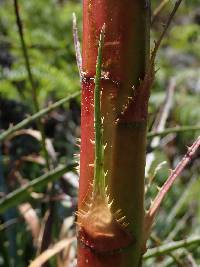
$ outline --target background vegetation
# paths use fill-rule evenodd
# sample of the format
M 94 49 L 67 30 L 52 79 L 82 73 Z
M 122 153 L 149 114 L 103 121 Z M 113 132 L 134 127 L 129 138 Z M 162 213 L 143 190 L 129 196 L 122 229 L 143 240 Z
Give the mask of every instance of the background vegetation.
M 78 20 L 78 26 L 81 39 L 81 1 L 69 0 L 19 0 L 19 7 L 32 73 L 37 90 L 37 96 L 40 108 L 46 108 L 49 104 L 80 90 L 80 84 L 78 71 L 76 63 L 72 31 L 72 12 L 76 13 Z M 75 235 L 74 213 L 76 209 L 77 198 L 78 178 L 77 172 L 69 170 L 59 179 L 44 188 L 39 186 L 22 201 L 18 201 L 17 196 L 9 207 L 0 212 L 0 266 L 10 267 L 12 266 L 25 267 L 44 250 L 64 238 L 69 238 Z M 149 108 L 149 131 L 158 131 L 159 117 L 166 102 L 171 106 L 164 128 L 180 127 L 200 125 L 200 8 L 197 0 L 184 0 L 159 52 L 156 64 L 157 71 Z M 13 0 L 0 0 L 0 129 L 2 133 L 12 125 L 17 123 L 34 113 L 34 107 L 33 94 L 28 77 L 16 22 Z M 181 240 L 187 237 L 200 235 L 200 160 L 197 154 L 192 163 L 184 172 L 166 198 L 149 242 L 150 248 L 174 240 Z M 27 125 L 25 131 L 20 131 L 1 142 L 0 151 L 0 192 L 2 199 L 10 192 L 30 182 L 47 172 L 42 148 L 37 123 L 34 121 Z M 77 153 L 76 140 L 80 135 L 80 111 L 79 96 L 60 106 L 43 117 L 42 121 L 48 142 L 46 146 L 48 151 L 52 168 L 60 165 L 64 166 L 70 163 L 74 153 Z M 159 140 L 153 142 L 152 137 L 148 139 L 147 158 L 146 189 L 147 193 L 146 206 L 148 207 L 151 199 L 157 194 L 157 186 L 161 186 L 169 174 L 169 169 L 174 168 L 186 151 L 186 146 L 191 145 L 195 138 L 200 134 L 199 130 L 190 129 L 189 131 L 173 132 L 161 136 Z M 170 254 L 150 258 L 144 262 L 144 266 L 200 266 L 200 248 L 197 244 L 186 249 L 182 248 Z M 56 257 L 52 257 L 46 266 L 76 266 L 76 244 L 74 241 L 71 246 Z M 160 13 L 153 18 L 151 38 L 152 43 L 159 35 L 173 5 L 174 1 L 166 1 L 167 3 Z M 161 1 L 156 0 L 152 2 L 152 15 L 156 9 Z M 165 95 L 170 91 L 172 95 L 171 99 Z

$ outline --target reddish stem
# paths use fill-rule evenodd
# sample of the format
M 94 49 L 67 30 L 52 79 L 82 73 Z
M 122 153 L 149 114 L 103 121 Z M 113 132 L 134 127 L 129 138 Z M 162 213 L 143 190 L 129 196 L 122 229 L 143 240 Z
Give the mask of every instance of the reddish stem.
M 177 178 L 179 176 L 180 176 L 184 169 L 191 160 L 194 155 L 199 148 L 200 146 L 200 135 L 194 143 L 193 143 L 191 147 L 189 147 L 187 152 L 183 158 L 172 172 L 164 184 L 159 191 L 159 192 L 146 215 L 145 220 L 145 229 L 144 244 L 144 248 L 146 243 L 146 242 L 149 237 L 150 231 L 156 215 L 164 198 L 170 189 Z
M 143 81 L 149 60 L 149 7 L 144 0 L 83 0 L 83 64 L 81 128 L 80 182 L 79 199 L 79 212 L 86 210 L 86 201 L 91 195 L 94 170 L 91 166 L 94 162 L 94 146 L 90 140 L 94 140 L 94 102 L 94 83 L 95 69 L 100 31 L 105 22 L 105 38 L 103 50 L 101 112 L 104 118 L 103 129 L 104 144 L 108 144 L 105 150 L 105 169 L 108 173 L 106 182 L 110 199 L 114 201 L 111 212 L 106 207 L 102 206 L 102 216 L 96 216 L 96 206 L 92 204 L 92 209 L 84 218 L 78 215 L 78 222 L 82 226 L 78 233 L 79 246 L 78 251 L 78 267 L 138 267 L 140 262 L 144 211 L 144 176 L 146 141 L 147 109 L 148 104 L 150 75 Z M 129 223 L 127 229 L 121 229 L 115 220 L 114 213 L 121 208 L 123 215 Z M 111 219 L 108 229 L 100 227 L 99 223 L 105 218 L 104 213 Z M 104 205 L 101 200 L 99 205 Z M 102 231 L 97 233 L 97 228 Z

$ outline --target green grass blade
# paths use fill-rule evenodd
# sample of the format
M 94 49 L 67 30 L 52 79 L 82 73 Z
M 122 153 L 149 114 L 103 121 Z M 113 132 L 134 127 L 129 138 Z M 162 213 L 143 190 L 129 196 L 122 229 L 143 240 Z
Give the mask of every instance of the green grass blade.
M 24 201 L 30 197 L 30 193 L 37 190 L 42 189 L 46 184 L 55 180 L 62 176 L 65 173 L 73 169 L 77 166 L 77 163 L 71 163 L 64 167 L 59 167 L 31 181 L 18 189 L 15 190 L 7 195 L 1 199 L 0 200 L 0 214 L 4 212 L 8 209 L 15 206 Z
M 147 253 L 144 254 L 143 259 L 145 259 L 145 260 L 153 257 L 157 257 L 163 255 L 168 254 L 168 253 L 181 248 L 186 248 L 192 246 L 199 246 L 200 244 L 200 236 L 194 236 L 196 237 L 192 237 L 179 241 L 174 241 L 167 244 L 162 245 L 151 249 L 148 249 Z
M 156 136 L 164 136 L 171 133 L 180 133 L 190 131 L 194 132 L 195 131 L 200 131 L 200 125 L 194 125 L 192 126 L 182 126 L 170 128 L 167 128 L 162 131 L 156 132 L 152 131 L 154 132 L 148 132 L 147 135 L 148 138 L 152 138 Z
M 4 141 L 7 138 L 13 133 L 25 127 L 32 122 L 38 119 L 47 114 L 58 107 L 76 97 L 80 95 L 80 91 L 77 92 L 58 101 L 48 107 L 43 109 L 29 117 L 25 119 L 19 123 L 12 127 L 0 134 L 0 142 Z

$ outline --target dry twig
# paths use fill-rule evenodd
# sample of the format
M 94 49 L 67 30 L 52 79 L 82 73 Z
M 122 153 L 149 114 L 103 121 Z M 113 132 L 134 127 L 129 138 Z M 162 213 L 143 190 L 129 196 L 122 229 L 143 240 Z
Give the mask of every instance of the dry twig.
M 28 267 L 39 267 L 49 260 L 51 258 L 60 252 L 64 249 L 71 245 L 71 244 L 75 239 L 75 237 L 71 237 L 73 238 L 67 238 L 62 240 L 58 242 L 53 246 L 50 248 L 49 248 L 46 250 L 35 259 L 32 261 Z
M 80 44 L 78 34 L 77 20 L 76 15 L 77 14 L 73 13 L 73 33 L 74 45 L 76 56 L 77 66 L 79 71 L 80 81 L 82 81 L 82 60 Z

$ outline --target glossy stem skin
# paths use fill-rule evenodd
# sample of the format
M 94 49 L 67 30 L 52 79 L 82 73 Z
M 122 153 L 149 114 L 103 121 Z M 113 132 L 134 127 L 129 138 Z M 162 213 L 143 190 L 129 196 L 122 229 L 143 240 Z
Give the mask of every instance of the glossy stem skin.
M 101 82 L 102 89 L 101 104 L 101 111 L 104 118 L 103 126 L 104 134 L 104 144 L 108 144 L 105 150 L 105 168 L 108 172 L 106 184 L 108 184 L 108 192 L 114 201 L 113 206 L 114 211 L 121 209 L 126 218 L 129 223 L 128 230 L 132 235 L 135 242 L 121 251 L 113 252 L 111 247 L 108 254 L 99 254 L 98 251 L 91 250 L 83 246 L 79 243 L 78 250 L 78 267 L 139 267 L 142 251 L 141 244 L 142 244 L 144 209 L 144 177 L 146 142 L 147 107 L 148 103 L 149 92 L 146 92 L 139 87 L 140 82 L 144 77 L 147 67 L 149 56 L 149 7 L 146 0 L 83 0 L 83 69 L 84 75 L 82 85 L 81 141 L 80 171 L 79 209 L 84 208 L 85 200 L 92 190 L 91 185 L 94 175 L 94 169 L 90 165 L 94 163 L 94 146 L 91 142 L 94 138 L 94 80 L 98 46 L 100 32 L 104 23 L 106 24 L 105 35 L 105 40 L 103 50 L 103 63 L 102 68 L 104 77 Z

